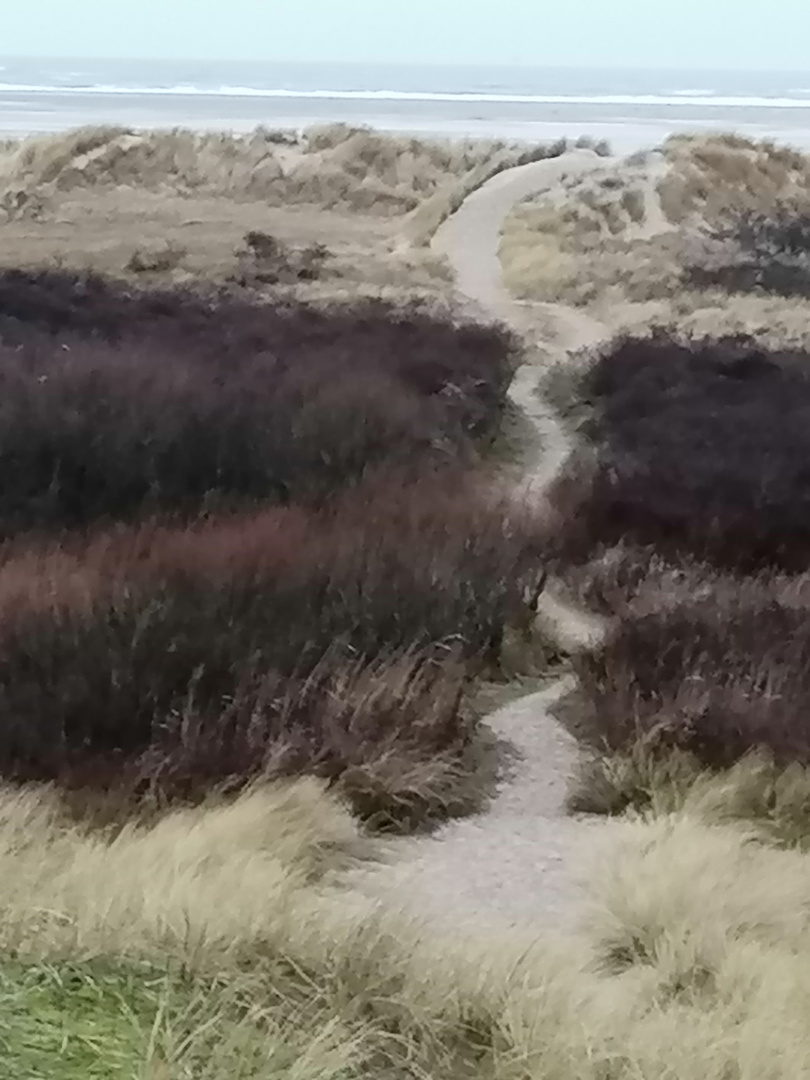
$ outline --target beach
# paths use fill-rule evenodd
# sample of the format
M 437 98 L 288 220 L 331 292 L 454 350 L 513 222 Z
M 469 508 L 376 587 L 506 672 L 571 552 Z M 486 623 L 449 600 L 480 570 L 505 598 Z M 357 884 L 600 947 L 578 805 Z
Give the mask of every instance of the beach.
M 0 133 L 7 137 L 56 132 L 103 124 L 145 129 L 184 128 L 246 132 L 261 124 L 273 128 L 297 129 L 339 121 L 389 132 L 461 138 L 502 138 L 536 142 L 583 135 L 609 140 L 619 153 L 657 145 L 673 132 L 737 131 L 755 138 L 770 138 L 810 147 L 810 73 L 642 72 L 491 68 L 209 63 L 190 65 L 181 62 L 14 60 L 0 58 Z

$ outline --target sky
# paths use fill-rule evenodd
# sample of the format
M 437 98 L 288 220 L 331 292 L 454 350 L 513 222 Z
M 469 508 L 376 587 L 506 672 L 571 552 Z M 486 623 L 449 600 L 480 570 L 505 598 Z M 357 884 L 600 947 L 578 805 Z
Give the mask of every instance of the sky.
M 809 69 L 810 0 L 5 0 L 0 25 L 0 56 L 267 60 L 405 63 L 510 64 L 546 66 L 712 68 L 775 70 Z

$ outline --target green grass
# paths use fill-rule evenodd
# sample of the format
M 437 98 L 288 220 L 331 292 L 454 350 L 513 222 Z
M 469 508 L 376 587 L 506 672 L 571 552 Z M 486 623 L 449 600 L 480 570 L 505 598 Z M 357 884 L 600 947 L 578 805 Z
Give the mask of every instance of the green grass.
M 170 1014 L 182 1001 L 168 976 L 147 969 L 102 963 L 26 963 L 6 961 L 0 967 L 0 1078 L 11 1080 L 107 1080 L 139 1076 L 157 1052 L 156 1042 Z
M 283 1001 L 258 979 L 190 978 L 152 966 L 113 960 L 28 963 L 5 961 L 0 968 L 0 1078 L 11 1080 L 165 1080 L 177 1078 L 223 1078 L 272 1077 L 281 1080 L 358 1080 L 371 1058 L 371 1044 L 363 1035 L 360 1023 L 352 1032 L 333 1016 L 301 1004 L 311 987 L 302 978 L 298 995 Z

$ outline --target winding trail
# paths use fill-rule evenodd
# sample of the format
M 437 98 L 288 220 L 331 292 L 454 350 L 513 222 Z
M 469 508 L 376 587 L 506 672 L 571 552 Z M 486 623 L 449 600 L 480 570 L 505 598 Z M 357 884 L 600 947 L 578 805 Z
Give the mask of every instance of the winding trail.
M 434 920 L 448 932 L 498 932 L 516 926 L 529 930 L 558 925 L 578 910 L 577 855 L 602 822 L 568 816 L 565 806 L 568 779 L 578 760 L 575 740 L 550 716 L 549 708 L 570 686 L 568 679 L 560 679 L 495 711 L 485 719 L 495 735 L 515 749 L 515 766 L 484 813 L 448 824 L 431 836 L 394 841 L 392 863 L 365 873 L 360 887 L 393 901 L 410 913 Z M 469 313 L 481 319 L 505 321 L 527 339 L 529 359 L 516 374 L 509 394 L 535 436 L 528 440 L 519 487 L 526 497 L 539 496 L 557 474 L 571 450 L 570 439 L 553 412 L 535 392 L 540 367 L 532 361 L 532 343 L 537 316 L 553 331 L 552 351 L 560 354 L 599 342 L 606 334 L 606 328 L 575 309 L 553 304 L 522 304 L 511 299 L 503 285 L 499 256 L 500 236 L 505 217 L 522 197 L 558 186 L 563 176 L 604 167 L 605 160 L 585 151 L 505 171 L 477 190 L 439 230 L 432 246 L 453 266 L 458 291 Z M 604 629 L 598 620 L 568 609 L 552 595 L 546 596 L 537 620 L 569 648 L 587 648 L 597 642 Z M 548 357 L 550 343 L 544 339 L 541 355 Z
M 504 221 L 516 204 L 528 196 L 559 187 L 563 178 L 605 168 L 605 159 L 589 151 L 575 151 L 550 160 L 533 163 L 502 172 L 469 196 L 455 214 L 445 221 L 433 239 L 433 250 L 448 260 L 454 272 L 457 290 L 469 315 L 488 321 L 501 320 L 520 333 L 529 344 L 529 361 L 519 369 L 510 389 L 510 397 L 537 434 L 534 447 L 527 447 L 526 482 L 540 490 L 546 488 L 570 452 L 569 440 L 554 414 L 534 391 L 538 381 L 537 363 L 532 362 L 531 345 L 538 337 L 537 322 L 542 323 L 543 349 L 560 357 L 605 339 L 608 329 L 581 310 L 560 304 L 523 302 L 513 299 L 504 287 L 499 251 Z
M 520 333 L 526 342 L 528 358 L 516 374 L 508 394 L 522 417 L 526 434 L 518 493 L 528 500 L 540 499 L 560 472 L 572 449 L 571 439 L 553 409 L 536 393 L 542 357 L 544 362 L 565 360 L 569 354 L 610 338 L 611 330 L 583 310 L 562 304 L 516 301 L 505 288 L 499 254 L 503 223 L 516 204 L 528 196 L 561 189 L 563 179 L 603 170 L 610 161 L 590 151 L 573 151 L 556 158 L 506 170 L 472 193 L 453 216 L 443 223 L 433 240 L 434 251 L 448 259 L 454 272 L 456 288 L 469 315 L 485 320 L 501 320 Z M 568 650 L 596 645 L 604 631 L 604 622 L 581 612 L 574 612 L 558 601 L 552 587 L 543 594 L 538 622 Z M 531 345 L 542 343 L 535 353 Z

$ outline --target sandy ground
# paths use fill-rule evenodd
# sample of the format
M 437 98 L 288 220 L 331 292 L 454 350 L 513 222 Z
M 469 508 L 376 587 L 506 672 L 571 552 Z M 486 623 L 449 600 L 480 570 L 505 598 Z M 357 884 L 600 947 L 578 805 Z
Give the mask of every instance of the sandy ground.
M 571 685 L 561 678 L 495 711 L 486 720 L 496 736 L 514 748 L 514 765 L 485 814 L 449 824 L 430 837 L 395 842 L 392 846 L 393 863 L 364 873 L 358 883 L 365 890 L 395 901 L 412 913 L 435 919 L 447 933 L 470 930 L 496 933 L 514 926 L 530 931 L 563 925 L 580 910 L 579 872 L 603 821 L 567 815 L 565 807 L 568 780 L 578 761 L 575 740 L 550 716 L 550 707 Z M 599 341 L 606 330 L 587 315 L 556 305 L 522 305 L 512 300 L 504 290 L 498 252 L 502 222 L 518 199 L 559 184 L 564 175 L 604 166 L 604 159 L 579 151 L 553 161 L 533 164 L 502 173 L 468 198 L 457 213 L 444 224 L 434 240 L 434 250 L 445 256 L 455 271 L 458 290 L 472 314 L 505 320 L 533 340 L 538 325 L 554 327 L 554 338 L 518 372 L 510 394 L 538 436 L 526 450 L 525 475 L 520 482 L 528 493 L 539 495 L 557 473 L 571 449 L 568 436 L 552 412 L 535 393 L 540 359 Z M 570 609 L 550 594 L 538 619 L 571 647 L 587 648 L 597 642 L 604 628 L 600 622 Z
M 73 269 L 91 269 L 117 275 L 128 273 L 127 265 L 135 252 L 155 250 L 168 243 L 182 254 L 170 273 L 140 275 L 143 284 L 192 279 L 223 281 L 240 270 L 239 254 L 248 231 L 263 231 L 294 248 L 318 243 L 326 245 L 330 253 L 321 281 L 296 287 L 302 296 L 323 294 L 355 297 L 363 291 L 410 295 L 422 289 L 431 294 L 448 289 L 449 277 L 442 259 L 427 251 L 397 251 L 402 219 L 314 206 L 270 207 L 257 200 L 241 201 L 216 195 L 161 193 L 141 190 L 136 187 L 80 189 L 61 194 L 38 220 L 27 218 L 2 222 L 1 267 L 52 265 Z

